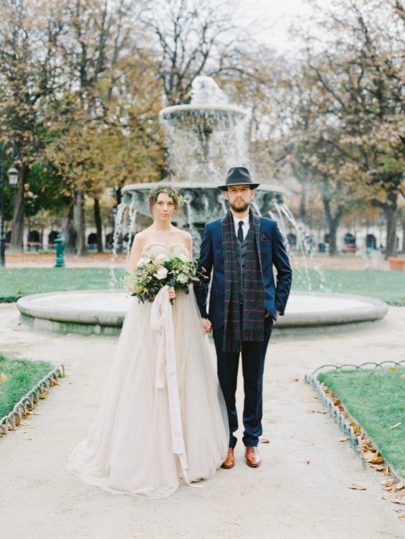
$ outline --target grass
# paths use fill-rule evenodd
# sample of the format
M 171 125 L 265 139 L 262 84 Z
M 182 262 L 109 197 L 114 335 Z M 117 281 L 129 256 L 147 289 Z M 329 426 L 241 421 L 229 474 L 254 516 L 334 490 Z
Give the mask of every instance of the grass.
M 360 271 L 346 270 L 331 270 L 333 269 L 319 271 L 312 269 L 306 271 L 302 270 L 295 270 L 293 277 L 293 290 L 300 291 L 310 290 L 315 292 L 319 291 L 328 292 L 361 295 L 372 297 L 383 300 L 389 304 L 396 305 L 405 306 L 405 276 L 404 272 L 398 272 L 375 270 Z
M 54 368 L 50 363 L 42 361 L 16 360 L 10 359 L 0 354 L 0 418 L 5 416 L 11 411 L 16 403 L 46 375 Z
M 113 273 L 108 268 L 22 268 L 18 269 L 0 269 L 0 302 L 7 302 L 14 301 L 20 297 L 30 294 L 58 291 L 86 289 L 104 289 L 112 287 L 121 287 L 120 278 L 123 274 L 123 270 L 115 269 Z
M 396 470 L 401 476 L 405 477 L 405 374 L 405 368 L 381 368 L 374 369 L 358 369 L 328 372 L 319 374 L 319 380 L 331 389 L 341 401 L 351 416 L 361 425 L 378 449 L 388 464 Z
M 0 269 L 0 302 L 13 301 L 24 295 L 36 293 L 67 290 L 118 288 L 122 287 L 120 280 L 125 270 L 115 269 L 112 274 L 111 270 L 107 268 L 30 268 L 9 269 Z M 293 280 L 293 291 L 317 291 L 364 295 L 381 299 L 390 304 L 405 306 L 405 277 L 403 272 L 395 272 L 374 270 L 362 271 L 340 270 L 328 270 L 318 271 L 312 269 L 305 271 L 295 270 Z

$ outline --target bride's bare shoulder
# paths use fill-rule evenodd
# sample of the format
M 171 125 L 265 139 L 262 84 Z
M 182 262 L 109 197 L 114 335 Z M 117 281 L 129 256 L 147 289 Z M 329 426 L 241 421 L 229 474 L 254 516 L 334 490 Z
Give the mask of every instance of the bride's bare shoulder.
M 152 235 L 151 228 L 152 227 L 148 227 L 148 228 L 143 230 L 139 232 L 135 235 L 135 240 L 138 240 L 138 242 L 144 242 L 149 237 Z
M 186 231 L 178 229 L 179 235 L 178 234 L 179 242 L 182 243 L 192 254 L 192 237 L 190 233 Z

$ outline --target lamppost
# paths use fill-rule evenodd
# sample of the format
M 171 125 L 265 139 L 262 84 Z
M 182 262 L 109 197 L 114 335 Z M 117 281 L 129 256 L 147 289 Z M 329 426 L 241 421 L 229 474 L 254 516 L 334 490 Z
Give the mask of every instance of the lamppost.
M 5 141 L 1 146 L 0 163 L 0 215 L 1 219 L 0 234 L 0 267 L 5 267 L 5 245 L 6 239 L 4 221 L 4 155 L 6 146 L 9 141 Z M 7 172 L 9 183 L 13 187 L 17 185 L 18 179 L 18 170 L 12 165 Z

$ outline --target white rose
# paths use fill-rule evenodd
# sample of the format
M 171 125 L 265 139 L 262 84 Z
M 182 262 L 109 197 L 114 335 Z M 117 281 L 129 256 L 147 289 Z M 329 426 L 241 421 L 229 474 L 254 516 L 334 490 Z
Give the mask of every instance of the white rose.
M 163 267 L 159 269 L 154 275 L 157 279 L 162 280 L 166 278 L 168 274 L 168 270 L 165 268 Z
M 159 263 L 167 261 L 167 255 L 166 255 L 162 253 L 162 254 L 157 255 L 155 258 L 156 263 Z
M 137 268 L 142 268 L 146 265 L 146 261 L 144 257 L 142 257 L 138 260 L 137 264 Z
M 183 273 L 180 273 L 177 278 L 177 281 L 183 284 L 187 283 L 188 281 L 189 280 L 187 275 Z

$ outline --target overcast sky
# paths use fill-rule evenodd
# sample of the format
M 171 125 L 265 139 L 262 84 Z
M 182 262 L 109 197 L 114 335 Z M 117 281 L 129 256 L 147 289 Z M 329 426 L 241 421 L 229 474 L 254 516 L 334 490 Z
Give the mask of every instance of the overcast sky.
M 259 23 L 254 26 L 257 31 L 257 37 L 265 42 L 269 45 L 277 48 L 283 51 L 290 51 L 294 49 L 294 42 L 288 34 L 288 28 L 295 22 L 305 19 L 310 20 L 312 9 L 305 0 L 242 0 L 241 17 L 246 20 Z M 330 0 L 320 0 L 319 4 L 330 5 Z

